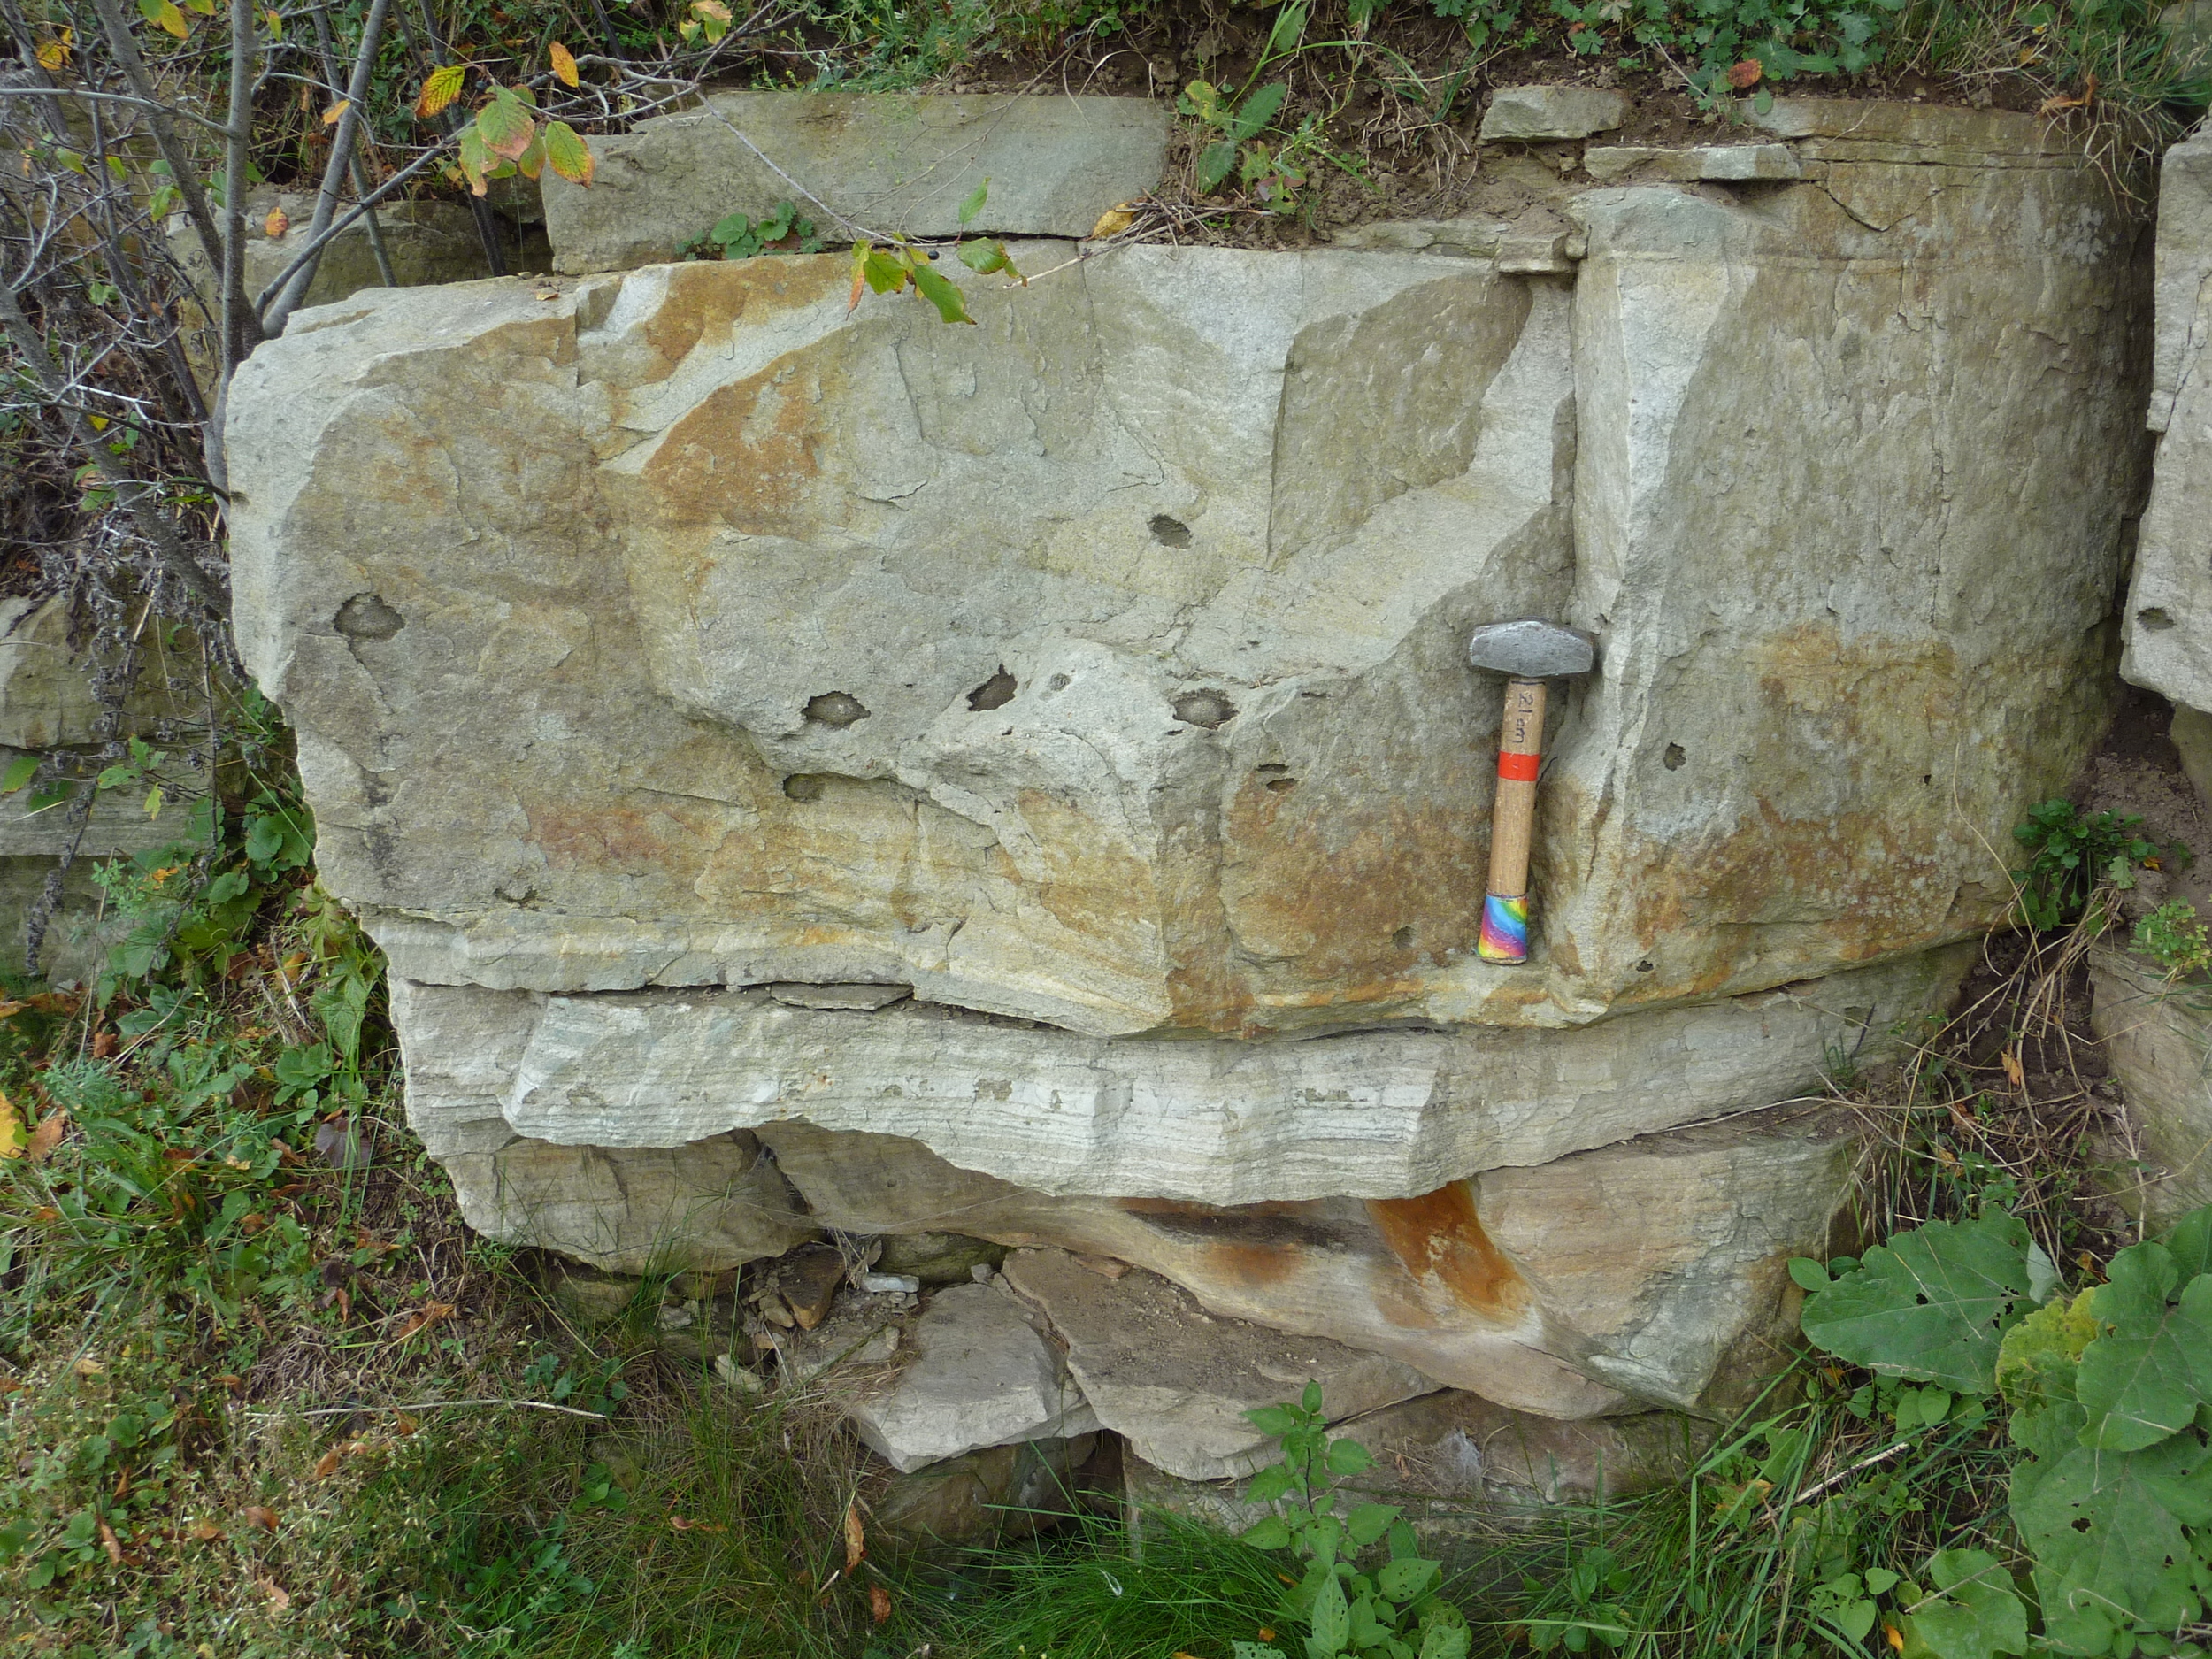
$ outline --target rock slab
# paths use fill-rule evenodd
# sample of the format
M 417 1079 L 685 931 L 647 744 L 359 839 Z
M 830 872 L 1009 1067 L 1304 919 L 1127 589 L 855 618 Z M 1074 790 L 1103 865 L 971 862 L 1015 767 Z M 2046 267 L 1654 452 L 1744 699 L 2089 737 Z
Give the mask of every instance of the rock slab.
M 2129 1152 L 2143 1167 L 2117 1194 L 2131 1210 L 2140 1210 L 2154 1224 L 2212 1202 L 2212 991 L 2202 986 L 2170 984 L 2151 964 L 2123 949 L 2103 946 L 2092 952 L 2092 1023 L 2113 1075 L 2122 1086 L 2132 1141 Z
M 1479 130 L 1479 142 L 1527 142 L 1578 139 L 1619 127 L 1626 117 L 1627 100 L 1621 93 L 1595 88 L 1551 85 L 1530 85 L 1498 88 L 1485 113 Z
M 737 91 L 710 94 L 700 109 L 643 120 L 628 134 L 593 140 L 598 166 L 588 189 L 549 175 L 544 184 L 546 222 L 559 273 L 619 271 L 668 259 L 733 211 L 760 219 L 790 198 L 828 240 L 895 234 L 921 238 L 977 234 L 1084 237 L 1108 208 L 1152 190 L 1161 176 L 1170 115 L 1166 104 L 1148 100 L 1096 96 L 1042 97 Z M 982 211 L 964 227 L 958 210 L 987 179 Z M 851 222 L 836 225 L 831 207 Z
M 1436 1391 L 1436 1383 L 1404 1363 L 1317 1338 L 1296 1338 L 1247 1322 L 1216 1318 L 1168 1281 L 1140 1270 L 1110 1279 L 1059 1249 L 1025 1249 L 1009 1256 L 1002 1270 L 1007 1285 L 1041 1311 L 1066 1348 L 1067 1366 L 1102 1425 L 1121 1435 L 1141 1458 L 1180 1478 L 1202 1480 L 1248 1474 L 1278 1456 L 1273 1441 L 1251 1425 L 1246 1412 L 1299 1397 L 1309 1382 L 1319 1382 L 1332 1421 Z
M 887 1386 L 845 1401 L 846 1409 L 866 1443 L 902 1473 L 979 1449 L 1036 1440 L 1069 1439 L 1096 1431 L 1099 1424 L 1063 1369 L 1060 1356 L 1006 1291 L 974 1284 L 937 1291 L 911 1329 L 913 1358 Z

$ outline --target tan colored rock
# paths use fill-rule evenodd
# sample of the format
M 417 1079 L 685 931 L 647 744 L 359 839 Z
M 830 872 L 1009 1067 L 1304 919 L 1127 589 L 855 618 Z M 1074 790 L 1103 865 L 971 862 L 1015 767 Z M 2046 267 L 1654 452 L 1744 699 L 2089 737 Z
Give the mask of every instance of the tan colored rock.
M 641 121 L 627 134 L 593 140 L 598 166 L 588 189 L 548 175 L 543 188 L 547 224 L 561 273 L 619 271 L 668 259 L 733 211 L 764 219 L 787 198 L 831 241 L 889 234 L 929 238 L 964 234 L 1084 237 L 1107 209 L 1154 189 L 1162 174 L 1170 112 L 1164 102 L 1099 96 L 724 91 L 709 95 L 702 108 Z M 987 179 L 981 211 L 964 227 L 958 210 Z M 841 227 L 830 209 L 853 221 Z
M 570 1147 L 511 1135 L 495 1149 L 442 1153 L 463 1216 L 476 1230 L 515 1243 L 550 1248 L 615 1273 L 719 1269 L 778 1255 L 818 1233 L 795 1205 L 789 1187 L 750 1134 L 739 1131 L 672 1148 Z
M 1748 100 L 1737 104 L 1734 118 L 1783 139 L 1815 141 L 1803 154 L 1842 159 L 1999 169 L 2027 164 L 2079 166 L 2083 147 L 2079 137 L 2062 125 L 2032 114 L 1893 100 L 1778 96 L 1763 112 Z M 1863 146 L 1868 153 L 1848 153 L 1823 145 Z
M 1798 180 L 1807 175 L 1805 167 L 1793 147 L 1781 142 L 1670 149 L 1646 147 L 1589 147 L 1583 153 L 1583 166 L 1591 177 L 1601 182 L 1611 182 L 1630 176 L 1690 181 L 1743 182 Z
M 1273 1441 L 1252 1425 L 1247 1412 L 1301 1396 L 1309 1383 L 1320 1383 L 1332 1421 L 1435 1392 L 1436 1384 L 1405 1364 L 1314 1337 L 1297 1338 L 1242 1321 L 1215 1318 L 1173 1285 L 1141 1270 L 1108 1279 L 1064 1250 L 1026 1248 L 1008 1257 L 1002 1271 L 1005 1284 L 1042 1312 L 1065 1348 L 1068 1369 L 1102 1426 L 1120 1434 L 1145 1461 L 1184 1479 L 1207 1480 L 1248 1473 L 1278 1456 Z
M 872 1552 L 887 1544 L 894 1551 L 984 1547 L 1031 1534 L 1078 1510 L 1079 1469 L 1098 1448 L 1100 1435 L 1087 1433 L 1070 1439 L 1035 1440 L 976 1451 L 897 1475 L 868 1493 L 868 1540 Z
M 2124 1098 L 2130 1157 L 2140 1163 L 2139 1171 L 2123 1171 L 2118 1197 L 2156 1224 L 2212 1202 L 2212 991 L 2200 984 L 2171 984 L 2150 962 L 2118 947 L 2102 946 L 2092 951 L 2092 1024 Z
M 823 1225 L 854 1233 L 887 1233 L 952 1225 L 1012 1245 L 1094 1252 L 1131 1262 L 1183 1286 L 1209 1311 L 1394 1357 L 1444 1384 L 1547 1417 L 1576 1417 L 1617 1410 L 1631 1398 L 1693 1408 L 1712 1389 L 1784 1363 L 1796 1302 L 1785 1270 L 1789 1256 L 1824 1252 L 1832 1220 L 1849 1201 L 1858 1153 L 1857 1120 L 1847 1110 L 1790 1107 L 1624 1142 L 1532 1169 L 1496 1169 L 1417 1198 L 1390 1201 L 1331 1200 L 1216 1208 L 1156 1200 L 1049 1197 L 949 1165 L 913 1141 L 776 1124 L 759 1132 Z

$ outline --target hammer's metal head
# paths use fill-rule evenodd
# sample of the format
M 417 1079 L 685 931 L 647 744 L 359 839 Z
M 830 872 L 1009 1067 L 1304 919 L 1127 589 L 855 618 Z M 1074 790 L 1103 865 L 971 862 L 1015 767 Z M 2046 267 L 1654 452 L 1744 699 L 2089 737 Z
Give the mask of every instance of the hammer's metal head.
M 1475 668 L 1533 679 L 1586 672 L 1595 664 L 1595 636 L 1586 632 L 1534 618 L 1490 624 L 1476 629 L 1470 639 L 1468 659 Z

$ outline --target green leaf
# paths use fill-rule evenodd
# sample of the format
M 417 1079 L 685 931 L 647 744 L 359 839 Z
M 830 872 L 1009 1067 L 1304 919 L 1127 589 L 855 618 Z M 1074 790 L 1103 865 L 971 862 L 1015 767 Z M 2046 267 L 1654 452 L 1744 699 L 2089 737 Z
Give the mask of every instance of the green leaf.
M 1238 145 L 1231 140 L 1221 140 L 1210 144 L 1201 152 L 1196 165 L 1197 184 L 1201 194 L 1210 193 L 1217 188 L 1235 166 Z
M 1959 1392 L 1985 1393 L 1993 1388 L 1995 1359 L 2013 1309 L 2028 1293 L 2027 1232 L 2016 1217 L 1994 1211 L 1972 1221 L 1933 1224 L 1895 1236 L 1890 1246 L 1870 1248 L 1856 1270 L 1807 1300 L 1801 1319 L 1805 1334 L 1824 1350 L 1884 1374 L 1933 1382 Z
M 487 150 L 511 160 L 519 157 L 527 148 L 535 132 L 535 123 L 526 104 L 512 88 L 494 85 L 488 101 L 476 116 L 475 129 Z
M 1364 1446 L 1355 1440 L 1339 1439 L 1330 1443 L 1325 1461 L 1329 1474 L 1340 1478 L 1347 1478 L 1363 1473 L 1373 1465 L 1373 1455 Z
M 138 0 L 138 9 L 145 20 L 182 40 L 187 36 L 188 26 L 174 0 Z
M 1809 1293 L 1815 1293 L 1827 1288 L 1831 1282 L 1829 1272 L 1822 1263 L 1809 1257 L 1793 1257 L 1786 1265 L 1791 1280 Z
M 1881 1568 L 1869 1568 L 1863 1575 L 1863 1586 L 1868 1594 L 1878 1596 L 1886 1593 L 1899 1582 L 1901 1575 L 1891 1570 Z
M 1432 1623 L 1426 1627 L 1417 1659 L 1467 1659 L 1471 1641 L 1471 1630 L 1464 1624 Z
M 1292 1471 L 1286 1465 L 1279 1463 L 1259 1471 L 1249 1482 L 1245 1494 L 1247 1501 L 1254 1503 L 1272 1502 L 1287 1494 L 1293 1488 L 1294 1477 Z
M 978 185 L 974 190 L 960 205 L 957 211 L 958 223 L 964 227 L 973 221 L 985 207 L 990 180 L 986 176 Z
M 1268 1517 L 1240 1534 L 1240 1540 L 1255 1548 L 1265 1550 L 1277 1550 L 1289 1548 L 1292 1539 L 1287 1523 L 1279 1517 Z
M 35 775 L 42 760 L 38 754 L 21 754 L 9 765 L 4 777 L 0 777 L 0 794 L 12 794 L 28 785 Z
M 1300 1409 L 1310 1416 L 1317 1416 L 1323 1411 L 1323 1390 L 1317 1379 L 1310 1379 L 1302 1393 Z
M 431 119 L 442 111 L 458 96 L 468 72 L 465 65 L 453 64 L 434 68 L 426 78 L 419 92 L 413 111 L 419 119 Z
M 1282 104 L 1288 90 L 1286 84 L 1278 82 L 1255 91 L 1239 105 L 1226 129 L 1228 139 L 1238 143 L 1248 140 L 1267 126 Z
M 1377 1586 L 1386 1598 L 1402 1605 L 1416 1599 L 1429 1589 L 1440 1574 L 1440 1564 L 1435 1561 L 1414 1558 L 1392 1561 L 1384 1564 L 1377 1572 Z
M 2082 1351 L 2074 1392 L 2087 1415 L 2083 1444 L 2121 1451 L 2147 1447 L 2190 1425 L 2200 1407 L 2212 1402 L 2212 1275 L 2198 1276 L 2175 1302 L 2167 1302 L 2179 1273 L 2170 1252 L 2158 1243 L 2143 1243 L 2121 1251 L 2109 1263 L 2108 1283 L 2093 1290 L 2090 1311 L 2105 1330 Z
M 1911 1617 L 1909 1635 L 1916 1636 L 1937 1659 L 1991 1659 L 1995 1653 L 2023 1655 L 2026 1647 L 2026 1611 L 2008 1572 L 1993 1556 L 1977 1549 L 1955 1549 L 1939 1553 L 1929 1562 L 1929 1573 L 1944 1597 L 1924 1605 Z
M 2191 1581 L 2200 1568 L 2184 1529 L 2212 1524 L 2212 1471 L 2205 1445 L 2193 1436 L 2177 1436 L 2139 1451 L 2117 1452 L 2076 1445 L 2052 1462 L 2040 1455 L 2013 1471 L 2011 1516 L 2036 1560 L 2035 1578 L 2047 1635 L 2062 1649 L 2083 1654 L 2105 1654 L 2116 1631 L 2172 1629 L 2192 1618 L 2198 1609 Z M 2024 1426 L 2016 1416 L 2014 1437 L 2042 1454 L 2082 1418 L 2079 1407 L 2058 1407 L 2033 1416 L 2049 1420 Z
M 1332 1572 L 1317 1587 L 1309 1616 L 1310 1632 L 1306 1644 L 1309 1659 L 1333 1659 L 1345 1653 L 1349 1634 L 1349 1608 L 1340 1580 Z
M 942 321 L 949 324 L 960 323 L 973 324 L 974 319 L 967 311 L 962 289 L 926 264 L 917 263 L 913 274 L 916 288 L 921 296 L 935 306 Z
M 2174 1258 L 2181 1282 L 2186 1284 L 2204 1273 L 2212 1272 L 2212 1206 L 2204 1207 L 2183 1217 L 2159 1240 Z
M 1250 1409 L 1243 1414 L 1265 1436 L 1279 1439 L 1296 1426 L 1296 1417 L 1287 1406 L 1278 1404 Z
M 1363 1548 L 1381 1538 L 1402 1512 L 1397 1506 L 1370 1502 L 1356 1506 L 1346 1517 L 1347 1535 L 1355 1547 Z
M 594 158 L 585 141 L 565 122 L 556 120 L 546 124 L 543 135 L 545 162 L 557 174 L 572 182 L 588 188 L 592 181 L 595 169 Z

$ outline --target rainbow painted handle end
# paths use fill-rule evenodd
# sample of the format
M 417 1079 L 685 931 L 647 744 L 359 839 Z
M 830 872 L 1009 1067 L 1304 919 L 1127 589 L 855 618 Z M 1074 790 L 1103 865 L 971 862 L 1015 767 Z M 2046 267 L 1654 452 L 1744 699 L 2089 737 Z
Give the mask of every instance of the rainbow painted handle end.
M 1527 961 L 1529 937 L 1529 901 L 1526 895 L 1509 896 L 1492 894 L 1486 896 L 1477 950 L 1481 960 L 1495 964 L 1517 964 Z

